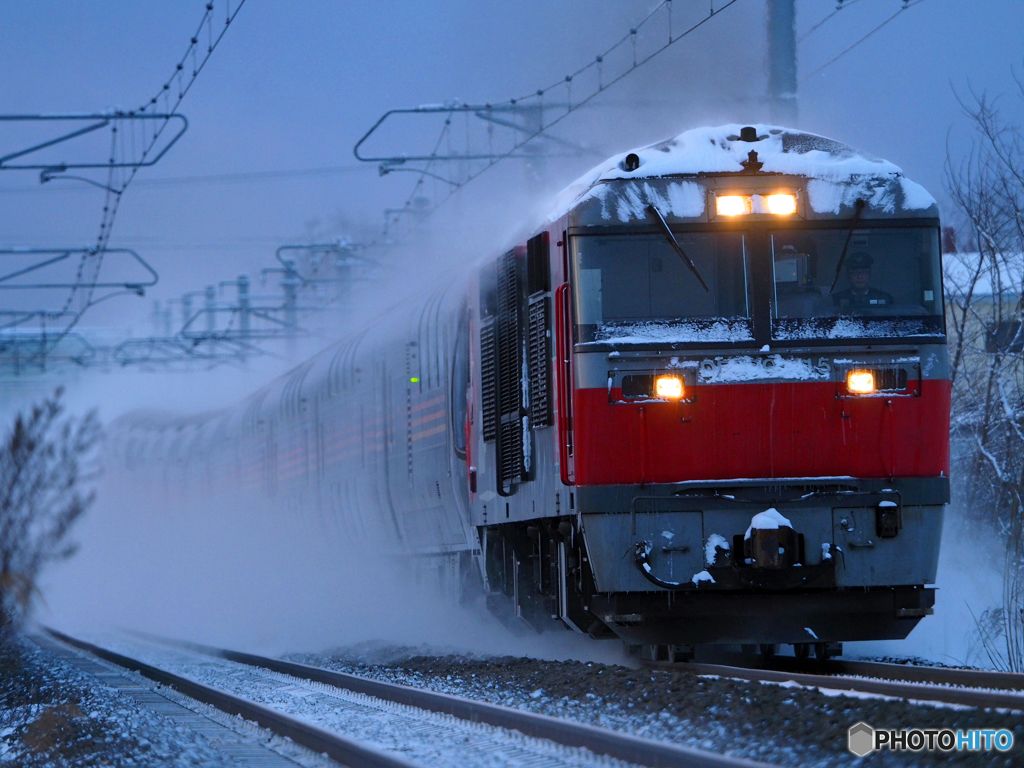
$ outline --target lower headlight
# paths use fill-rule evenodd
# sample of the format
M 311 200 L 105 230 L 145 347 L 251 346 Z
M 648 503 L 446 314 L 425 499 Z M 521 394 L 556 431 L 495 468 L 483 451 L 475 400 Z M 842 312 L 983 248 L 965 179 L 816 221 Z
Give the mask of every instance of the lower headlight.
M 876 386 L 873 372 L 868 370 L 852 370 L 847 373 L 846 380 L 846 386 L 848 391 L 852 394 L 870 394 L 876 391 Z
M 685 391 L 684 383 L 681 377 L 674 375 L 661 375 L 656 378 L 655 383 L 655 397 L 660 399 L 675 400 L 680 400 L 683 398 Z

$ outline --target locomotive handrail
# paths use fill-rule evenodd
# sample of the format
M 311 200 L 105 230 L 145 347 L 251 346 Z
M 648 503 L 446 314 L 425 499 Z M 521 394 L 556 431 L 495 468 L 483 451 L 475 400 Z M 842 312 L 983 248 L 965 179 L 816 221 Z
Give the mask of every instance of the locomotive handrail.
M 555 302 L 557 314 L 556 330 L 556 350 L 558 366 L 559 453 L 561 481 L 563 485 L 570 486 L 575 484 L 575 472 L 572 464 L 573 454 L 572 394 L 573 390 L 571 352 L 571 325 L 569 312 L 571 291 L 569 283 L 565 282 L 555 289 Z

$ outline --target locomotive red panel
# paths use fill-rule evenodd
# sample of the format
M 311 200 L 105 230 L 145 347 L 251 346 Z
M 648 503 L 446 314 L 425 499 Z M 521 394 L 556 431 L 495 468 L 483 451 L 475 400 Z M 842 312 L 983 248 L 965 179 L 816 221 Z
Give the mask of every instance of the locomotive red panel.
M 835 383 L 825 382 L 721 384 L 699 387 L 695 403 L 622 403 L 620 389 L 603 389 L 580 389 L 575 392 L 576 482 L 580 485 L 670 483 L 694 480 L 748 478 L 850 477 L 869 478 L 949 476 L 949 381 L 924 380 L 920 397 L 837 399 Z

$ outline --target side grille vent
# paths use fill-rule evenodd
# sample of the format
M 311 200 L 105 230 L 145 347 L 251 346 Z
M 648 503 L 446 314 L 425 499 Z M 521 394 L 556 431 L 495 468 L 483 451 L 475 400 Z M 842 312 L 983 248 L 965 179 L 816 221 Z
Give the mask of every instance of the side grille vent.
M 533 427 L 551 426 L 552 420 L 552 413 L 550 391 L 550 362 L 551 358 L 550 339 L 550 299 L 542 295 L 537 298 L 531 299 L 529 307 L 529 348 L 528 353 L 530 380 L 530 418 Z
M 497 318 L 497 345 L 499 443 L 498 447 L 499 481 L 506 492 L 511 492 L 511 485 L 525 480 L 524 469 L 521 419 L 523 414 L 523 343 L 521 331 L 519 261 L 514 250 L 502 256 L 498 263 Z
M 522 441 L 523 431 L 522 426 L 518 421 L 510 419 L 502 422 L 501 426 L 499 452 L 499 461 L 500 477 L 503 485 L 513 482 L 523 481 L 523 445 Z
M 494 441 L 497 434 L 497 378 L 494 322 L 489 322 L 481 328 L 481 383 L 482 393 L 481 402 L 482 434 L 485 441 Z
M 872 370 L 878 391 L 903 391 L 907 389 L 908 381 L 908 374 L 905 368 L 876 368 Z
M 851 370 L 870 372 L 873 377 L 875 392 L 902 392 L 907 390 L 909 379 L 908 372 L 904 367 L 874 366 L 852 368 Z

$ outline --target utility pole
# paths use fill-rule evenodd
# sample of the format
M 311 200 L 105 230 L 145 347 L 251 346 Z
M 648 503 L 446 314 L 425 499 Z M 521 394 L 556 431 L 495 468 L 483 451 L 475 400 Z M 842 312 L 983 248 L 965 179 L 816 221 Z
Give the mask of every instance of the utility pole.
M 795 29 L 795 0 L 767 0 L 767 41 L 769 114 L 773 123 L 795 128 L 798 121 L 796 44 Z
M 295 357 L 296 349 L 297 311 L 298 291 L 302 285 L 302 281 L 295 267 L 295 261 L 285 259 L 285 275 L 281 284 L 284 294 L 284 309 L 288 355 L 290 359 Z
M 250 306 L 249 285 L 250 281 L 248 275 L 243 274 L 238 277 L 237 285 L 238 303 L 240 318 L 240 332 L 245 341 L 248 341 L 250 326 Z
M 208 285 L 205 290 L 205 308 L 207 332 L 212 334 L 216 327 L 215 309 L 216 295 L 216 288 L 212 285 Z

